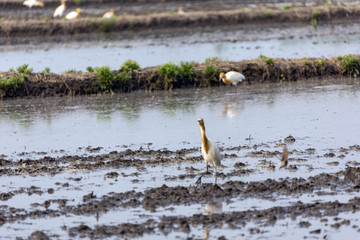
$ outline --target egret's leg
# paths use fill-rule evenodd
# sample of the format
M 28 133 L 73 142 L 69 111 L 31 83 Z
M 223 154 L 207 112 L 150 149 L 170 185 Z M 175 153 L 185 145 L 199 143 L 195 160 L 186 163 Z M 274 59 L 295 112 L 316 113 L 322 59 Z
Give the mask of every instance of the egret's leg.
M 215 166 L 215 185 L 217 185 L 217 168 Z

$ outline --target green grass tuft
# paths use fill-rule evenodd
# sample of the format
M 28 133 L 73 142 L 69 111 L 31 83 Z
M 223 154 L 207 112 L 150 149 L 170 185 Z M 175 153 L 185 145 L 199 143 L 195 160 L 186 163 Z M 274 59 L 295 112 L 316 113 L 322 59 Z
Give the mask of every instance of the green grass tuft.
M 283 8 L 285 10 L 287 10 L 291 8 L 291 6 L 289 5 L 284 5 Z
M 311 24 L 314 26 L 318 26 L 320 23 L 321 13 L 320 11 L 316 11 L 312 13 Z
M 86 68 L 88 72 L 94 72 L 95 70 L 93 67 L 89 66 Z
M 208 78 L 208 83 L 210 86 L 214 83 L 218 81 L 219 76 L 221 72 L 221 69 L 217 68 L 212 62 L 205 67 L 204 74 L 206 78 L 207 80 Z
M 131 71 L 131 70 L 136 72 L 140 70 L 141 69 L 139 64 L 136 61 L 132 60 L 128 60 L 124 62 L 120 69 L 122 71 L 127 71 L 127 72 Z
M 45 73 L 50 73 L 50 68 L 49 67 L 45 67 L 44 71 L 42 72 Z
M 25 79 L 25 78 L 24 74 L 20 74 L 19 76 L 14 76 L 7 79 L 1 78 L 0 79 L 0 98 L 6 97 L 8 95 L 12 94 L 24 83 Z
M 359 59 L 354 55 L 352 54 L 348 54 L 350 55 L 343 56 L 341 59 L 341 64 L 343 69 L 343 73 L 348 73 L 350 77 L 351 76 L 356 77 L 359 75 L 360 63 Z
M 112 91 L 114 84 L 115 77 L 113 73 L 108 66 L 103 66 L 105 67 L 96 67 L 95 69 L 97 77 L 97 84 L 100 88 L 102 90 L 106 92 L 112 92 Z
M 18 73 L 21 74 L 31 75 L 33 70 L 32 68 L 28 68 L 29 64 L 23 64 L 23 65 L 18 67 L 17 70 Z
M 165 88 L 172 84 L 172 83 L 176 82 L 176 80 L 180 73 L 180 67 L 171 62 L 167 63 L 166 63 L 158 67 L 157 70 L 161 77 L 163 77 Z
M 262 55 L 260 55 L 259 58 L 264 60 L 266 64 L 270 66 L 274 66 L 274 62 L 273 58 Z

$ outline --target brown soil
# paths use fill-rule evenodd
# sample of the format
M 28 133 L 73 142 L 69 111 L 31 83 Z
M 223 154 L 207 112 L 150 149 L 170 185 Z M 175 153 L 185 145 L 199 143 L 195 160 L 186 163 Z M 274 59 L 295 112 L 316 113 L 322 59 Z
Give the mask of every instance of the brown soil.
M 310 58 L 289 60 L 279 59 L 274 59 L 274 65 L 269 64 L 263 59 L 248 60 L 237 62 L 228 62 L 214 61 L 210 63 L 199 64 L 195 64 L 195 74 L 197 81 L 190 81 L 187 79 L 177 79 L 169 84 L 157 71 L 156 67 L 145 68 L 137 72 L 132 72 L 130 81 L 124 86 L 115 84 L 112 90 L 115 92 L 128 92 L 138 90 L 143 90 L 148 91 L 164 89 L 171 89 L 187 87 L 195 87 L 218 86 L 223 84 L 218 82 L 218 75 L 206 76 L 204 72 L 206 67 L 210 64 L 214 65 L 218 71 L 226 71 L 233 70 L 241 72 L 246 76 L 246 84 L 269 82 L 293 81 L 325 77 L 338 77 L 349 76 L 349 74 L 342 69 L 341 61 L 336 58 L 320 59 Z M 41 73 L 36 73 L 26 76 L 25 83 L 14 91 L 3 92 L 4 99 L 18 97 L 28 97 L 71 96 L 102 93 L 102 91 L 97 82 L 97 77 L 95 73 L 75 73 L 63 74 Z M 18 75 L 15 73 L 5 73 L 0 73 L 0 78 L 7 78 Z M 114 71 L 115 75 L 119 71 Z M 323 60 L 322 64 L 319 60 Z
M 181 31 L 198 28 L 213 29 L 219 27 L 238 26 L 252 24 L 271 24 L 303 22 L 309 24 L 317 11 L 320 15 L 317 18 L 317 24 L 327 21 L 343 20 L 349 22 L 359 21 L 360 13 L 360 6 L 345 7 L 339 6 L 335 7 L 295 7 L 288 10 L 243 10 L 241 9 L 217 11 L 207 11 L 191 12 L 181 15 L 166 13 L 159 13 L 139 16 L 129 15 L 120 16 L 116 19 L 112 20 L 104 20 L 98 17 L 85 17 L 69 21 L 65 21 L 61 19 L 40 20 L 26 19 L 22 20 L 20 19 L 10 20 L 4 19 L 0 24 L 0 43 L 5 44 L 12 44 L 26 42 L 28 38 L 42 36 L 42 42 L 44 37 L 55 36 L 61 37 L 93 33 L 102 33 L 123 32 L 130 33 L 136 31 L 144 31 L 153 33 L 157 31 L 164 31 L 164 29 L 171 29 L 171 31 Z

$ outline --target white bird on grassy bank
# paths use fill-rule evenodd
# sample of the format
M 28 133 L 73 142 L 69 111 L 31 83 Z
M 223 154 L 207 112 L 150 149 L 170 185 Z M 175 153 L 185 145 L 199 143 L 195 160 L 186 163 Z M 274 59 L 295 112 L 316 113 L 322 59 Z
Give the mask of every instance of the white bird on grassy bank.
M 178 7 L 178 9 L 177 14 L 182 15 L 185 13 L 182 7 Z
M 53 15 L 54 19 L 56 17 L 62 17 L 64 12 L 66 8 L 65 2 L 67 1 L 65 0 L 61 0 L 61 5 L 56 8 Z
M 76 11 L 73 11 L 69 13 L 65 16 L 65 19 L 69 20 L 77 18 L 82 10 L 79 8 L 77 8 Z
M 39 7 L 44 7 L 44 3 L 40 1 L 34 0 L 27 0 L 25 1 L 24 1 L 23 5 L 24 5 L 30 8 L 38 6 Z
M 110 9 L 111 10 L 107 12 L 101 17 L 104 18 L 109 19 L 113 17 L 115 12 L 114 8 Z
M 202 155 L 205 161 L 206 165 L 206 170 L 205 174 L 209 173 L 208 168 L 208 163 L 211 163 L 215 169 L 215 184 L 216 186 L 217 178 L 217 168 L 222 166 L 221 165 L 221 156 L 220 151 L 217 145 L 216 145 L 209 139 L 207 137 L 205 133 L 205 129 L 204 120 L 201 118 L 199 118 L 198 121 L 200 128 L 201 137 L 202 143 Z
M 237 90 L 236 85 L 244 80 L 245 80 L 245 76 L 242 74 L 238 72 L 234 71 L 230 71 L 225 74 L 226 73 L 221 72 L 219 76 L 220 77 L 219 80 L 220 81 L 222 80 L 225 84 L 229 85 L 230 84 L 234 85 L 236 90 Z

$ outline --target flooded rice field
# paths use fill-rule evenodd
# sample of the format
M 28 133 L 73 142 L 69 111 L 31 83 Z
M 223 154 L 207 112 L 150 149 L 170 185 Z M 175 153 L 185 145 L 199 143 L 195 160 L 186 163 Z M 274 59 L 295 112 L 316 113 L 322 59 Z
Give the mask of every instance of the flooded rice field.
M 19 99 L 0 102 L 0 128 L 1 136 L 0 183 L 0 234 L 3 239 L 48 237 L 56 239 L 88 237 L 94 239 L 111 238 L 178 239 L 210 239 L 259 238 L 296 239 L 311 238 L 320 239 L 355 238 L 360 230 L 359 214 L 360 204 L 359 193 L 360 173 L 358 168 L 360 130 L 358 122 L 360 111 L 358 106 L 360 89 L 359 81 L 348 79 L 323 79 L 303 82 L 240 85 L 236 95 L 233 87 L 186 89 L 167 92 L 138 92 L 100 96 L 86 96 L 73 98 Z M 222 167 L 215 187 L 213 173 L 199 178 L 205 167 L 200 151 L 201 139 L 197 119 L 204 117 L 207 135 L 222 149 Z M 284 144 L 289 148 L 289 166 L 280 169 L 280 161 Z
M 261 55 L 277 58 L 294 58 L 309 57 L 324 58 L 350 54 L 360 54 L 358 48 L 360 41 L 359 23 L 345 24 L 323 24 L 315 28 L 309 24 L 305 25 L 294 25 L 288 26 L 284 24 L 277 26 L 252 26 L 232 27 L 227 30 L 204 31 L 204 29 L 198 31 L 189 29 L 185 32 L 166 32 L 156 35 L 140 33 L 134 33 L 126 36 L 115 34 L 101 37 L 99 41 L 73 41 L 60 43 L 52 41 L 34 44 L 4 45 L 0 46 L 0 71 L 7 71 L 11 68 L 16 68 L 23 64 L 27 64 L 37 72 L 42 72 L 47 66 L 53 73 L 63 73 L 69 70 L 86 71 L 87 67 L 108 66 L 112 69 L 119 69 L 123 62 L 129 59 L 135 60 L 142 68 L 147 67 L 161 65 L 170 61 L 178 64 L 182 61 L 204 62 L 207 58 L 216 56 L 224 60 L 237 61 L 257 58 Z

